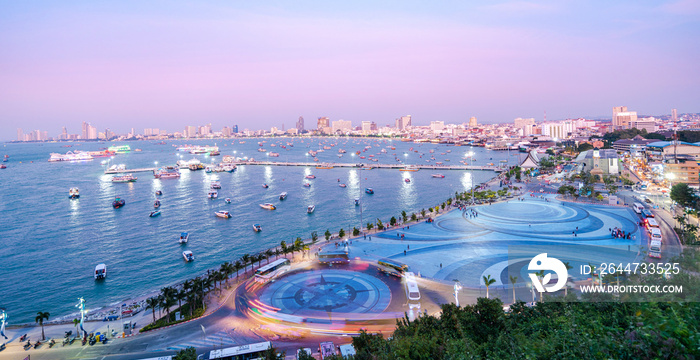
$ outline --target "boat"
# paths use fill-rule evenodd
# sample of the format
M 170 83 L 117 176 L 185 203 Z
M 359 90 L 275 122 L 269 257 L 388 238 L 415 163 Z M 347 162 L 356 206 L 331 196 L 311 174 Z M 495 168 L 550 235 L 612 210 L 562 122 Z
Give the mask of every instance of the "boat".
M 152 211 L 149 215 L 149 217 L 156 217 L 160 215 L 161 213 L 161 211 L 159 210 L 156 210 Z
M 179 170 L 175 167 L 168 167 L 164 168 L 161 168 L 154 172 L 154 177 L 158 179 L 162 179 L 179 178 L 180 174 Z
M 213 171 L 213 167 L 209 166 L 206 166 L 205 169 L 205 173 L 212 173 Z
M 273 204 L 269 203 L 264 203 L 266 204 L 259 204 L 260 207 L 264 209 L 271 210 L 275 210 L 276 208 Z
M 311 187 L 311 184 L 307 182 L 306 184 L 305 182 L 303 186 L 307 187 Z
M 311 175 L 306 175 L 305 178 L 308 179 L 314 179 L 316 178 L 315 175 L 309 174 Z
M 253 224 L 253 228 L 255 232 L 260 232 L 262 229 L 260 224 Z
M 116 197 L 112 204 L 113 208 L 117 209 L 118 208 L 123 207 L 125 204 L 125 200 L 122 199 L 118 197 Z
M 209 156 L 219 156 L 220 154 L 221 153 L 217 150 L 213 150 L 215 151 L 211 151 L 209 154 Z
M 212 181 L 210 187 L 212 189 L 220 189 L 222 188 L 220 182 L 218 181 Z
M 161 202 L 157 199 L 156 199 L 153 205 L 154 208 L 159 208 L 161 206 Z
M 278 157 L 281 155 L 278 153 L 274 152 L 270 152 L 269 155 L 271 157 Z
M 307 213 L 310 214 L 314 212 L 315 210 L 315 205 L 309 205 L 307 208 Z
M 182 232 L 179 239 L 179 243 L 181 244 L 185 244 L 187 243 L 189 238 L 189 234 L 186 232 Z
M 8 167 L 6 165 L 2 164 L 0 164 L 0 169 L 5 169 Z
M 359 206 L 360 204 L 360 200 L 356 198 L 355 200 L 354 198 L 354 202 L 355 206 Z
M 50 156 L 49 162 L 56 162 L 67 161 L 72 162 L 93 160 L 93 157 L 89 153 L 85 152 L 79 152 L 81 151 L 76 152 L 68 151 L 65 155 L 57 153 L 51 153 Z
M 365 193 L 370 194 L 374 194 L 374 192 L 372 188 L 366 188 L 365 191 Z
M 120 146 L 114 145 L 116 146 L 111 146 L 107 149 L 109 152 L 113 152 L 119 154 L 125 153 L 129 153 L 130 151 L 131 150 L 129 145 L 118 145 Z
M 126 175 L 117 176 L 113 177 L 111 181 L 115 183 L 120 183 L 135 182 L 137 179 L 137 177 L 136 177 L 131 174 L 124 174 Z
M 493 166 L 494 166 L 494 163 L 489 163 L 486 165 Z
M 399 170 L 400 171 L 412 172 L 416 172 L 420 170 L 418 167 L 412 166 L 406 166 L 406 167 Z
M 407 178 L 403 180 L 407 183 L 410 183 L 412 181 L 408 178 Z
M 340 186 L 338 187 L 345 188 L 348 186 L 346 184 L 342 183 L 338 185 Z
M 279 195 L 279 199 L 281 200 L 285 200 L 287 197 L 288 193 L 287 192 L 283 192 Z
M 434 178 L 444 178 L 446 177 L 442 174 L 432 174 L 431 176 Z
M 229 212 L 227 211 L 218 211 L 214 213 L 217 217 L 226 218 L 230 218 L 231 216 Z
M 224 172 L 231 172 L 235 171 L 236 167 L 234 164 L 226 163 L 222 168 Z
M 225 198 L 225 203 L 230 204 L 231 203 L 231 199 L 229 198 Z
M 186 262 L 190 262 L 194 260 L 194 256 L 192 252 L 193 251 L 185 250 L 187 251 L 183 251 L 182 255 L 184 259 Z
M 80 197 L 79 193 L 79 189 L 75 187 L 69 189 L 69 198 L 72 199 L 76 199 Z
M 103 263 L 101 264 L 96 265 L 94 275 L 95 280 L 102 280 L 106 278 L 106 264 Z
M 266 184 L 262 184 L 262 187 L 264 188 L 268 188 L 270 187 Z
M 316 169 L 333 169 L 334 167 L 328 164 L 324 165 L 322 165 L 316 166 Z
M 214 199 L 218 198 L 218 192 L 214 190 L 212 190 L 208 192 L 207 197 L 210 199 Z
M 161 190 L 157 190 L 155 193 L 156 196 L 159 196 L 163 194 Z

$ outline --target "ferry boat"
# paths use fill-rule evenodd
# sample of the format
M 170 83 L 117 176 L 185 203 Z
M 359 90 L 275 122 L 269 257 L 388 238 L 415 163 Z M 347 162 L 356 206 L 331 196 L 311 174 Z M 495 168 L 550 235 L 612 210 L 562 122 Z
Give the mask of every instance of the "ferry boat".
M 103 263 L 101 264 L 96 265 L 94 275 L 95 280 L 102 280 L 106 278 L 106 264 Z
M 306 175 L 305 178 L 308 179 L 314 179 L 316 178 L 314 174 L 313 176 L 312 174 L 310 175 Z
M 207 197 L 210 199 L 214 199 L 218 198 L 218 192 L 213 190 L 208 192 Z
M 137 179 L 137 177 L 135 177 L 131 174 L 128 174 L 124 175 L 113 177 L 111 181 L 117 183 L 135 182 Z
M 189 234 L 187 232 L 183 232 L 180 234 L 179 243 L 181 244 L 185 244 L 187 243 L 189 238 Z
M 88 151 L 87 153 L 92 157 L 108 157 L 112 156 L 117 153 L 107 150 L 101 150 L 99 151 Z
M 278 153 L 274 152 L 270 152 L 269 155 L 271 157 L 278 157 L 281 155 Z
M 432 174 L 431 176 L 434 178 L 444 178 L 446 177 L 442 174 Z
M 163 194 L 161 190 L 157 190 L 155 193 L 156 196 L 159 196 Z
M 340 186 L 338 187 L 345 188 L 348 186 L 346 184 L 342 183 L 338 185 Z
M 253 224 L 253 228 L 255 232 L 260 232 L 262 229 L 260 224 Z
M 153 205 L 154 208 L 159 208 L 161 206 L 161 202 L 160 201 L 156 199 Z
M 190 262 L 194 260 L 194 256 L 192 252 L 193 251 L 185 250 L 187 251 L 183 251 L 182 255 L 184 259 L 186 262 Z
M 113 208 L 117 209 L 118 208 L 123 207 L 125 204 L 125 200 L 118 197 L 116 197 L 112 204 Z
M 158 179 L 166 179 L 179 178 L 180 174 L 179 170 L 175 167 L 169 167 L 165 168 L 161 168 L 154 172 L 154 177 Z
M 309 205 L 307 208 L 307 213 L 310 214 L 314 212 L 315 210 L 315 205 Z
M 374 194 L 374 192 L 372 188 L 366 188 L 365 191 L 365 193 L 370 194 Z
M 285 200 L 287 197 L 288 193 L 287 192 L 283 192 L 279 195 L 279 199 L 281 200 Z
M 129 153 L 131 150 L 129 145 L 117 145 L 113 146 L 110 146 L 107 150 L 118 154 L 125 153 Z
M 307 187 L 311 187 L 311 184 L 307 182 L 306 184 L 305 182 L 303 186 Z
M 93 157 L 86 152 L 76 152 L 68 151 L 66 154 L 52 153 L 51 152 L 49 162 L 59 162 L 66 161 L 73 162 L 84 161 L 88 161 L 93 160 Z
M 236 166 L 232 164 L 228 164 L 228 163 L 223 166 L 223 171 L 226 172 L 233 172 L 236 168 Z
M 359 206 L 360 205 L 360 201 L 357 197 L 355 200 L 354 198 L 354 202 L 355 206 Z
M 266 204 L 259 204 L 260 207 L 264 209 L 271 210 L 275 210 L 276 208 L 273 204 L 269 203 L 264 203 Z
M 161 211 L 159 210 L 156 210 L 152 211 L 149 215 L 149 217 L 156 217 L 160 215 L 161 213 Z
M 270 187 L 266 184 L 262 184 L 262 187 L 264 188 L 268 188 Z
M 420 170 L 418 167 L 414 166 L 407 166 L 403 168 L 398 171 L 412 172 L 416 172 Z
M 228 218 L 227 219 L 231 217 L 230 213 L 227 211 L 219 211 L 215 212 L 215 214 L 217 217 L 226 218 Z
M 231 199 L 229 198 L 225 198 L 225 203 L 230 204 L 231 203 Z
M 195 171 L 204 169 L 205 167 L 203 164 L 199 163 L 191 163 L 188 165 L 188 169 L 192 171 Z
M 219 181 L 212 181 L 210 187 L 212 189 L 221 189 L 221 185 Z
M 75 187 L 69 189 L 69 198 L 72 199 L 76 199 L 80 197 L 79 193 L 79 189 Z
M 221 153 L 217 150 L 215 150 L 210 152 L 209 151 L 209 156 L 219 156 L 220 154 Z

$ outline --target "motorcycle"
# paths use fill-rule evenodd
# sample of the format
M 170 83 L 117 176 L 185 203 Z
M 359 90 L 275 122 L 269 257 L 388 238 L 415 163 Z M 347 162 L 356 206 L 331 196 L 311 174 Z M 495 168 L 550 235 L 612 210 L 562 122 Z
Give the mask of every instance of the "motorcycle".
M 72 334 L 72 330 L 68 331 L 66 331 L 64 336 L 65 338 L 69 338 Z
M 84 346 L 87 342 L 87 336 L 86 336 L 82 338 L 82 345 Z
M 27 334 L 25 334 L 21 336 L 19 340 L 21 342 L 22 342 L 27 339 Z
M 38 348 L 42 343 L 41 341 L 37 341 L 33 346 L 34 349 Z
M 29 341 L 31 340 L 27 340 L 27 342 L 24 346 L 24 350 L 27 350 L 31 348 L 32 346 L 31 342 Z
M 78 338 L 77 334 L 76 336 L 70 339 L 69 345 L 72 345 L 74 341 L 76 341 Z
M 56 343 L 57 342 L 53 339 L 52 338 L 49 342 L 49 348 L 52 348 Z
M 1 346 L 0 344 L 0 351 L 3 351 L 6 347 L 5 343 L 4 342 Z
M 66 337 L 66 339 L 65 337 L 62 343 L 62 346 L 66 346 L 65 345 L 70 343 L 72 342 L 70 338 Z

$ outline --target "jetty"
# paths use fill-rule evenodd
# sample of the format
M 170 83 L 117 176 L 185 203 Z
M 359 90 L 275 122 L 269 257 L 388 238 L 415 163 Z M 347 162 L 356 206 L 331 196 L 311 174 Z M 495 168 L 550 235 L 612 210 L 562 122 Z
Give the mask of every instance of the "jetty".
M 503 171 L 503 167 L 493 166 L 463 165 L 417 165 L 395 164 L 383 164 L 361 163 L 338 163 L 316 162 L 286 162 L 264 161 L 238 161 L 234 163 L 238 166 L 245 165 L 281 166 L 297 166 L 306 167 L 329 168 L 342 167 L 346 168 L 377 169 L 418 169 L 441 170 L 474 170 L 499 172 Z
M 127 173 L 148 172 L 153 172 L 157 169 L 155 168 L 139 168 L 135 169 L 114 169 L 112 170 L 108 169 L 103 172 L 106 174 L 114 174 Z

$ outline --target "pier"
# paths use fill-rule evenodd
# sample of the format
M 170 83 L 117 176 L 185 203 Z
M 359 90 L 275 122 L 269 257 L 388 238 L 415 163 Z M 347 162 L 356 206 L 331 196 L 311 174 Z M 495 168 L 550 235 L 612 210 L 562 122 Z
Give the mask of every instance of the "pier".
M 139 168 L 135 169 L 125 169 L 105 170 L 104 174 L 116 174 L 127 173 L 148 172 L 153 172 L 157 169 L 155 168 Z
M 396 164 L 386 164 L 348 163 L 294 162 L 255 161 L 241 161 L 234 163 L 238 166 L 245 165 L 280 166 L 297 166 L 306 167 L 329 168 L 333 168 L 337 167 L 342 168 L 383 169 L 416 169 L 421 170 L 425 169 L 434 170 L 469 170 L 492 171 L 499 172 L 503 171 L 503 167 L 493 166 L 461 165 L 416 165 Z

